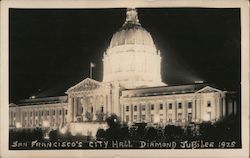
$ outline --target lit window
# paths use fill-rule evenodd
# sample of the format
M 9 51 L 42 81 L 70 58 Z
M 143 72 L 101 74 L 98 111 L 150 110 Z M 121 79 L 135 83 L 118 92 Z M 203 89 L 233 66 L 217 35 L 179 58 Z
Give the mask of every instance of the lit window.
M 178 108 L 181 109 L 182 107 L 182 103 L 178 103 Z
M 168 114 L 168 118 L 169 122 L 172 122 L 172 114 Z
M 160 104 L 160 110 L 163 110 L 163 104 Z
M 208 101 L 207 103 L 207 107 L 211 107 L 211 101 Z
M 188 122 L 191 122 L 192 120 L 192 113 L 188 113 Z
M 169 109 L 172 109 L 172 103 L 169 103 Z
M 142 121 L 145 121 L 145 115 L 140 116 L 142 117 Z
M 191 109 L 192 107 L 192 102 L 188 102 L 188 108 Z
M 151 117 L 151 121 L 153 124 L 154 120 L 154 115 L 152 113 Z
M 145 111 L 145 105 L 142 105 L 142 111 Z
M 154 104 L 151 105 L 151 110 L 154 110 Z
M 137 119 L 137 115 L 134 115 L 134 120 L 136 123 Z
M 178 117 L 177 120 L 181 122 L 182 118 L 182 113 L 178 113 Z
M 137 106 L 135 104 L 134 109 L 134 111 L 137 111 Z
M 126 111 L 129 111 L 129 106 L 126 106 Z
M 126 115 L 126 122 L 129 122 L 129 115 Z

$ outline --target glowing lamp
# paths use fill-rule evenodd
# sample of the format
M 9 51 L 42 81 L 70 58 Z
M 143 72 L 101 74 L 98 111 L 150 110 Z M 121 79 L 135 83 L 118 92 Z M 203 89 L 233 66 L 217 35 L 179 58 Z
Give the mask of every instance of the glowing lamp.
M 67 133 L 66 132 L 66 128 L 64 127 L 60 129 L 60 133 L 63 134 Z
M 17 122 L 15 126 L 17 127 L 15 128 L 21 128 L 22 126 L 20 122 Z
M 49 123 L 46 119 L 44 122 L 43 120 L 42 126 L 46 128 L 49 127 Z

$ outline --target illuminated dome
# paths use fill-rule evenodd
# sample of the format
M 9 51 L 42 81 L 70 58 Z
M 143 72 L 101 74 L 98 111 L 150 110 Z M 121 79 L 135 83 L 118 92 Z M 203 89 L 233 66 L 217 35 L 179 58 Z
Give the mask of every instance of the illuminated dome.
M 126 18 L 125 22 L 121 28 L 114 34 L 111 40 L 110 44 L 108 48 L 104 54 L 103 63 L 104 67 L 104 71 L 103 82 L 119 82 L 123 87 L 128 88 L 146 87 L 153 86 L 161 86 L 166 84 L 161 82 L 161 71 L 160 73 L 161 66 L 161 62 L 160 51 L 157 51 L 156 47 L 151 36 L 149 32 L 144 29 L 139 22 L 139 21 L 136 9 L 132 8 L 127 9 Z

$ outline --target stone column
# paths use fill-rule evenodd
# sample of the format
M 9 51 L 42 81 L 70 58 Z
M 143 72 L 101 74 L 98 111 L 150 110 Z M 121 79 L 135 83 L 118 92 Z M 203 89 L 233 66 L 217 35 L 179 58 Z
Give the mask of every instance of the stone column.
M 176 121 L 177 115 L 177 102 L 176 99 L 173 103 L 172 107 L 172 111 L 173 123 L 177 122 Z
M 164 103 L 163 104 L 163 113 L 164 121 L 162 122 L 167 123 L 167 119 L 168 115 L 167 116 L 168 110 L 168 103 L 166 102 Z
M 130 105 L 131 118 L 131 122 L 134 122 L 133 111 L 133 104 Z
M 138 117 L 138 122 L 142 122 L 141 116 L 142 114 L 141 104 L 138 104 L 138 111 L 139 109 L 138 114 L 139 112 Z
M 223 97 L 223 101 L 222 105 L 223 109 L 222 107 L 223 111 L 222 109 L 223 113 L 223 117 L 227 116 L 226 115 L 226 99 L 224 95 Z
M 73 121 L 73 109 L 72 108 L 73 104 L 73 100 L 69 95 L 68 98 L 68 109 L 67 107 L 68 111 L 67 118 L 69 119 L 67 119 L 69 123 Z
M 194 98 L 192 101 L 192 121 L 195 122 L 196 122 L 196 101 Z
M 196 109 L 197 115 L 196 119 L 198 122 L 201 118 L 201 101 L 199 97 L 196 102 L 197 104 L 196 105 L 197 111 Z
M 74 108 L 74 115 L 73 113 L 74 118 L 73 119 L 75 123 L 77 120 L 76 115 L 77 117 L 77 98 L 75 96 L 73 100 L 75 101 L 73 102 Z
M 184 119 L 183 117 L 184 122 L 187 122 L 187 111 L 188 103 L 185 99 L 183 102 L 183 113 Z

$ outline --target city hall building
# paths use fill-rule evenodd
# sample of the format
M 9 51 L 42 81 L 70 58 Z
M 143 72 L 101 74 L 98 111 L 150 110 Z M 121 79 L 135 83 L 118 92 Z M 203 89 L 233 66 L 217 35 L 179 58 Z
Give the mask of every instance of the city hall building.
M 22 100 L 17 103 L 10 103 L 9 108 L 9 128 L 32 128 L 39 127 L 62 128 L 66 127 L 74 133 L 81 132 L 81 130 L 89 130 L 99 128 L 104 128 L 103 120 L 112 114 L 116 114 L 120 118 L 122 122 L 126 122 L 130 125 L 144 122 L 153 125 L 153 124 L 162 125 L 172 124 L 177 125 L 186 125 L 192 122 L 198 123 L 204 121 L 210 121 L 214 122 L 229 115 L 235 115 L 238 110 L 238 102 L 236 97 L 236 93 L 218 89 L 212 85 L 200 82 L 182 85 L 168 85 L 162 81 L 161 72 L 161 52 L 156 47 L 150 33 L 141 26 L 138 18 L 136 9 L 127 9 L 126 19 L 123 25 L 113 36 L 109 46 L 103 54 L 103 81 L 97 81 L 91 78 L 87 78 L 70 88 L 65 92 L 66 96 L 60 96 L 44 98 L 33 98 Z

